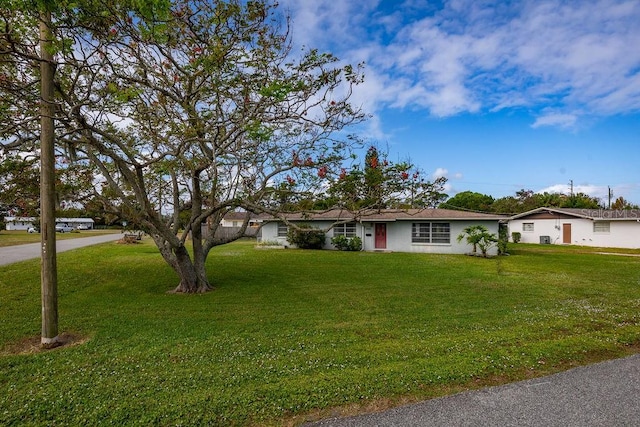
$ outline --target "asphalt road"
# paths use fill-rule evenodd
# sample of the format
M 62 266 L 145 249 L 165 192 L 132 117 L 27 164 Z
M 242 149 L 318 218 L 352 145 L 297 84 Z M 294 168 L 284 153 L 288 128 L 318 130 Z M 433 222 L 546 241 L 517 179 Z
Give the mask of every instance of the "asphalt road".
M 441 427 L 454 426 L 559 426 L 567 427 L 578 426 L 640 426 L 640 354 L 629 357 L 576 368 L 554 375 L 430 400 L 378 413 L 338 419 L 328 419 L 306 426 L 357 427 L 390 426 L 417 427 L 437 426 Z
M 20 245 L 4 247 L 0 247 L 0 266 L 29 259 L 40 258 L 40 243 L 33 243 Z M 110 234 L 64 240 L 57 240 L 56 247 L 58 253 L 87 246 L 113 241 L 120 239 L 122 235 L 118 233 L 116 234 Z

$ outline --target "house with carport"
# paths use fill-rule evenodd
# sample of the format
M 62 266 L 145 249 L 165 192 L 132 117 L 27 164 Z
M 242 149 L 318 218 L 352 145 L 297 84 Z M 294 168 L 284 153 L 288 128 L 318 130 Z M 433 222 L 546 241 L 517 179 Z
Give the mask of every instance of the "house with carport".
M 362 241 L 362 249 L 366 251 L 384 251 L 453 254 L 462 254 L 470 252 L 471 248 L 464 239 L 458 243 L 457 238 L 466 227 L 473 225 L 484 225 L 489 231 L 497 236 L 500 222 L 506 220 L 506 216 L 444 209 L 395 209 L 369 210 L 361 212 L 351 212 L 346 210 L 334 209 L 333 210 L 283 214 L 282 218 L 260 216 L 259 220 L 263 222 L 258 238 L 259 242 L 273 242 L 285 246 L 290 246 L 287 236 L 290 225 L 303 224 L 326 231 L 325 249 L 335 249 L 331 242 L 331 238 L 337 236 L 360 237 Z M 488 254 L 494 255 L 498 252 L 495 246 Z
M 636 209 L 619 210 L 562 208 L 550 208 L 542 207 L 510 217 L 508 224 L 510 236 L 515 232 L 521 233 L 521 243 L 566 244 L 600 247 L 633 248 L 640 248 L 640 210 Z

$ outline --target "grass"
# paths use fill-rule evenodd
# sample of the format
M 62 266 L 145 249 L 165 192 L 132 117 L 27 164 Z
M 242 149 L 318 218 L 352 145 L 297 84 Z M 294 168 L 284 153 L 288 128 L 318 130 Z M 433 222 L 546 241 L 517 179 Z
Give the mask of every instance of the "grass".
M 41 239 L 40 233 L 29 233 L 24 230 L 13 230 L 9 231 L 3 230 L 0 233 L 0 247 L 12 246 L 16 245 L 32 243 L 39 243 Z M 56 240 L 63 240 L 107 234 L 112 234 L 121 231 L 117 230 L 85 230 L 83 231 L 68 233 L 56 233 Z
M 83 344 L 33 354 L 12 355 L 8 349 L 23 339 L 40 334 L 39 267 L 36 260 L 0 267 L 0 414 L 0 425 L 105 424 L 150 425 L 291 425 L 336 411 L 346 413 L 383 407 L 481 386 L 518 380 L 634 352 L 640 341 L 640 257 L 597 255 L 592 249 L 515 245 L 512 256 L 488 259 L 451 255 L 282 250 L 256 250 L 251 242 L 240 242 L 216 248 L 209 254 L 208 269 L 217 290 L 201 296 L 167 295 L 177 279 L 149 242 L 139 245 L 107 244 L 59 254 L 60 329 L 89 339 Z

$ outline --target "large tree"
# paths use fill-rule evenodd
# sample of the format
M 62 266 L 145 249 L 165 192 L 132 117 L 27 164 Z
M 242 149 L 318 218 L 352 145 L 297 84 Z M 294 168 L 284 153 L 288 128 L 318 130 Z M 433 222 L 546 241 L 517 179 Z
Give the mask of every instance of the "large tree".
M 250 216 L 236 236 L 218 239 L 215 231 L 225 213 L 241 208 L 248 211 L 278 213 L 271 202 L 284 184 L 296 181 L 287 191 L 308 190 L 321 167 L 336 168 L 348 153 L 349 139 L 341 130 L 364 119 L 363 113 L 349 104 L 352 86 L 362 81 L 360 68 L 341 64 L 334 56 L 311 49 L 299 52 L 292 50 L 287 19 L 268 1 L 175 0 L 167 4 L 136 1 L 115 3 L 97 0 L 89 3 L 93 10 L 63 8 L 54 15 L 54 32 L 57 41 L 55 59 L 57 139 L 58 154 L 74 165 L 94 172 L 94 195 L 109 209 L 132 221 L 150 234 L 166 261 L 180 277 L 175 292 L 203 292 L 212 288 L 204 264 L 211 248 L 241 236 Z M 0 142 L 37 149 L 29 124 L 38 102 L 31 85 L 38 73 L 30 53 L 38 43 L 34 32 L 16 31 L 18 16 L 3 13 L 3 53 L 1 91 L 14 96 L 3 111 L 13 125 L 4 127 Z M 91 12 L 92 20 L 84 19 Z

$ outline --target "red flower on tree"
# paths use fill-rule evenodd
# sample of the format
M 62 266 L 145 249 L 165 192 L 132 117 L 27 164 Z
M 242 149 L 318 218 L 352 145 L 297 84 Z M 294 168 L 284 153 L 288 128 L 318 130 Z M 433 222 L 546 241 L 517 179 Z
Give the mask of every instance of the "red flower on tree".
M 339 176 L 339 179 L 345 179 L 347 175 L 346 170 L 347 169 L 341 168 L 341 172 Z
M 291 185 L 295 185 L 296 181 L 289 175 L 287 175 L 286 178 L 287 182 Z
M 401 174 L 401 178 L 404 180 L 408 179 L 409 175 L 407 172 L 403 171 Z
M 302 163 L 301 162 L 298 155 L 296 151 L 293 151 L 293 166 L 298 166 Z
M 327 167 L 328 166 L 323 166 L 318 169 L 318 176 L 321 178 L 325 178 L 328 170 Z

